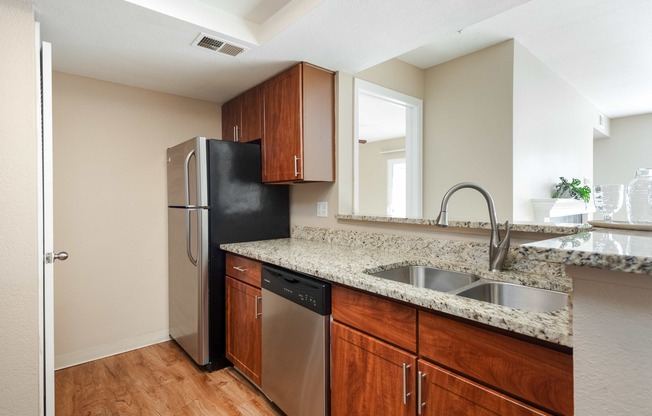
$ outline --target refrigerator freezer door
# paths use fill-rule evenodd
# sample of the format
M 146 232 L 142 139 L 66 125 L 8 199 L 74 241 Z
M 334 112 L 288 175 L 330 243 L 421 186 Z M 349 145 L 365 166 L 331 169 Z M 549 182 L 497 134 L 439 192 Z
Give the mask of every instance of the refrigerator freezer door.
M 208 209 L 199 209 L 168 208 L 169 282 L 169 317 L 170 335 L 200 366 L 208 363 L 209 356 L 208 309 Z
M 168 206 L 185 207 L 200 207 L 208 205 L 206 147 L 206 138 L 202 137 L 197 137 L 168 149 L 167 154 Z

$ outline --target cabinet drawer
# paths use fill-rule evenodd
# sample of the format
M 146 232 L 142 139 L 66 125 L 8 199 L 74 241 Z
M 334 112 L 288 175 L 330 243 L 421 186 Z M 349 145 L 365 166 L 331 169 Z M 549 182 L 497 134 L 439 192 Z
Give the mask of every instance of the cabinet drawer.
M 516 416 L 531 416 L 535 415 L 544 416 L 549 414 L 520 402 L 516 400 L 472 381 L 459 376 L 442 368 L 420 361 L 419 370 L 423 376 L 420 382 L 421 392 L 422 416 L 445 415 L 501 416 L 505 415 Z
M 416 317 L 417 313 L 415 308 L 376 296 L 363 293 L 335 285 L 332 289 L 332 314 L 334 319 L 412 352 L 416 352 L 417 337 L 416 326 Z
M 557 413 L 568 415 L 573 414 L 573 368 L 571 355 L 533 344 L 426 312 L 419 311 L 419 350 L 421 356 L 520 398 Z
M 226 256 L 226 274 L 232 277 L 256 287 L 261 288 L 261 263 L 255 260 L 250 259 L 227 253 Z

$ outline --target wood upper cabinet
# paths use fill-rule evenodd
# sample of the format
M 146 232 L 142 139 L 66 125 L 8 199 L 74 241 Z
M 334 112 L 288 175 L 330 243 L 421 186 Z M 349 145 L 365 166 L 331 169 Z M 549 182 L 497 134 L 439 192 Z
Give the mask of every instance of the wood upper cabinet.
M 261 346 L 262 342 L 261 295 L 261 263 L 256 261 L 228 253 L 226 257 L 226 346 L 226 356 L 235 366 L 239 370 L 257 385 L 261 386 L 262 356 Z
M 264 133 L 262 146 L 263 182 L 334 181 L 334 73 L 306 63 L 299 63 L 264 83 Z
M 222 106 L 222 140 L 247 142 L 263 138 L 263 88 L 261 84 L 236 97 Z
M 229 141 L 236 141 L 236 131 L 237 127 L 240 123 L 240 98 L 239 96 L 222 105 L 222 140 Z
M 557 414 L 573 415 L 573 372 L 572 355 L 546 347 L 517 339 L 435 314 L 419 310 L 419 355 L 457 372 Z
M 514 399 L 435 365 L 419 360 L 418 369 L 418 389 L 417 400 L 421 401 L 421 415 L 430 416 L 466 415 L 471 416 L 522 416 L 545 415 L 549 414 L 520 402 Z
M 416 356 L 333 321 L 331 328 L 331 416 L 376 415 L 406 416 L 415 414 L 415 388 Z

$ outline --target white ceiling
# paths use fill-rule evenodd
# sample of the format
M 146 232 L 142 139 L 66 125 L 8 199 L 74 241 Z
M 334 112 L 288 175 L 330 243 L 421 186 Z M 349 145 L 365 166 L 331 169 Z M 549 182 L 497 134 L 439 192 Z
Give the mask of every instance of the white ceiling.
M 608 116 L 612 117 L 652 112 L 652 0 L 415 0 L 204 0 L 33 0 L 43 39 L 52 43 L 55 70 L 88 77 L 221 103 L 255 85 L 295 62 L 303 60 L 337 71 L 355 73 L 394 57 L 425 68 L 513 37 L 582 93 Z M 189 46 L 201 31 L 249 48 L 235 58 Z
M 366 94 L 362 92 L 358 95 L 358 138 L 370 142 L 405 137 L 406 135 L 406 107 L 376 96 Z

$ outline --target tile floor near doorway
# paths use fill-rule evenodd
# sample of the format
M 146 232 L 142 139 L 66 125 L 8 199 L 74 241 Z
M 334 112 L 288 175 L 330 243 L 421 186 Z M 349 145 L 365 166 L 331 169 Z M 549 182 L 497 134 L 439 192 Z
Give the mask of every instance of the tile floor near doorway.
M 282 415 L 257 389 L 232 368 L 209 373 L 197 367 L 174 342 L 169 341 L 144 348 L 56 371 L 55 376 L 55 390 L 56 414 L 63 416 L 89 415 L 116 416 L 132 415 L 145 416 L 245 415 L 250 416 L 278 416 Z

